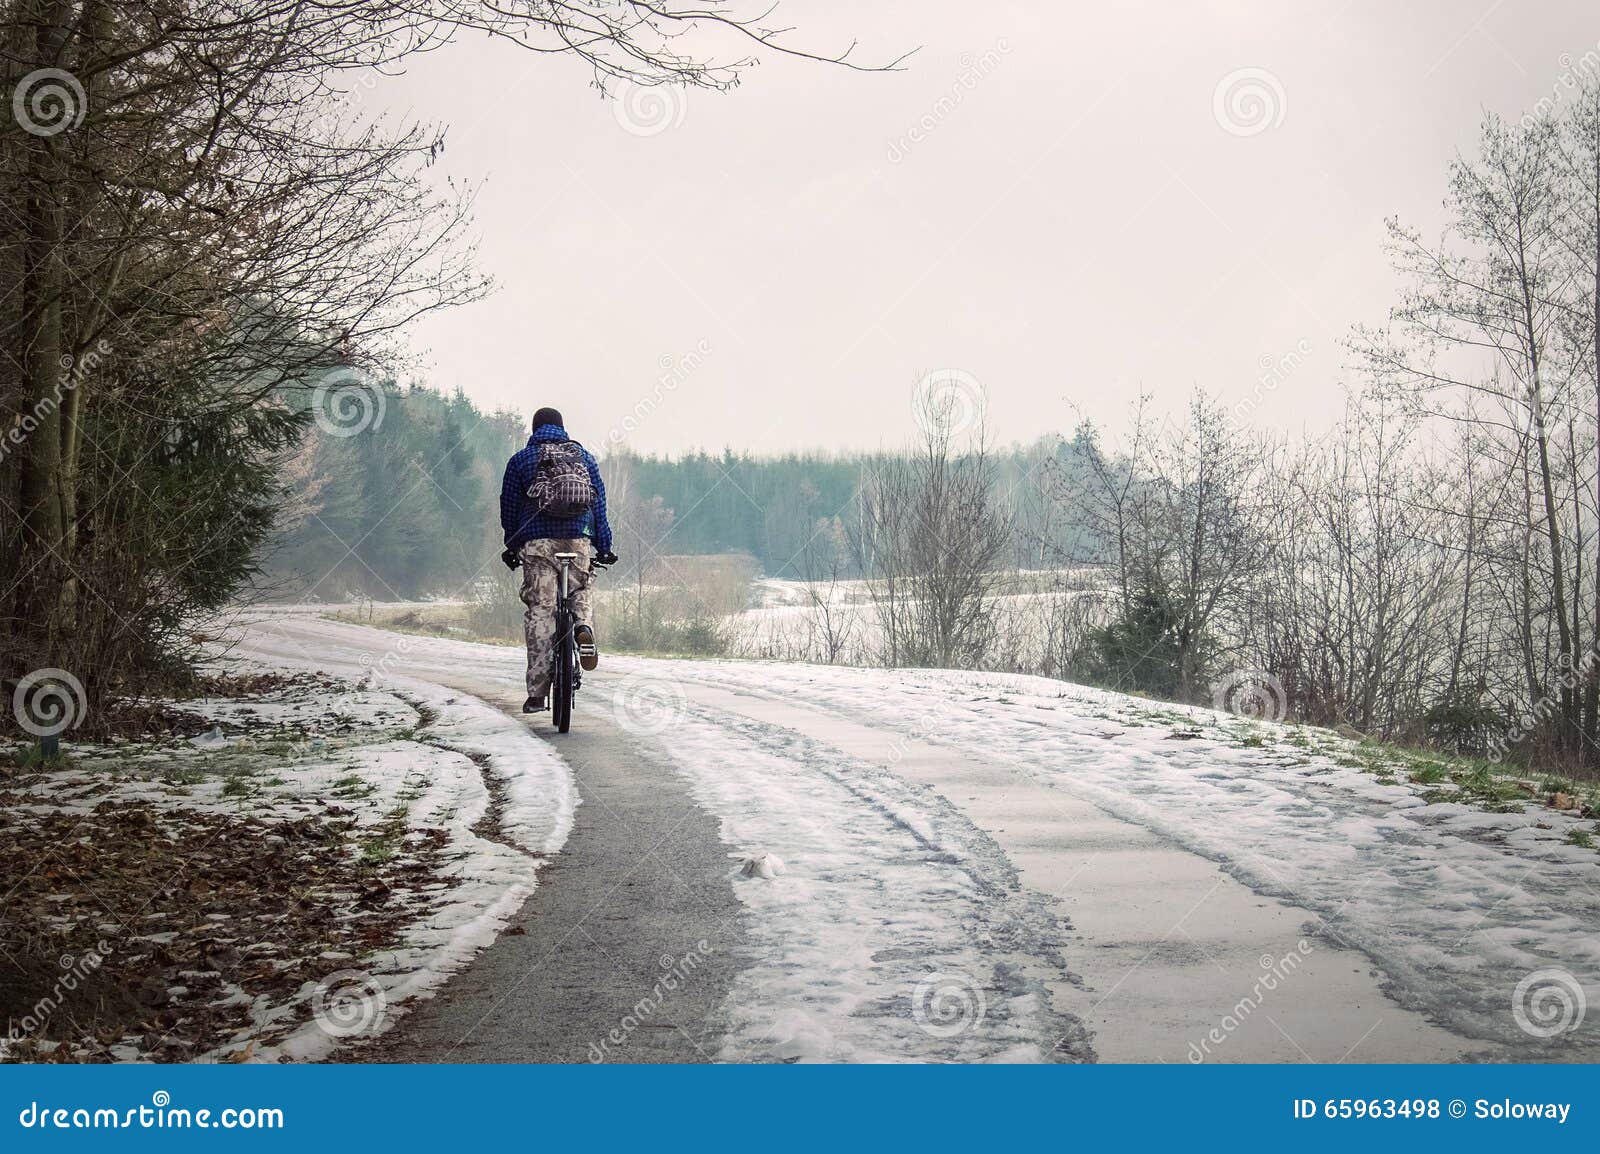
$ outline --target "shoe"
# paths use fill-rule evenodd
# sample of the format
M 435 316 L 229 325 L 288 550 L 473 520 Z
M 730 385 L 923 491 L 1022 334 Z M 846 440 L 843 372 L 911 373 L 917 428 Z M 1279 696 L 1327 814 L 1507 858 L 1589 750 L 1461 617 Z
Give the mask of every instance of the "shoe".
M 523 714 L 531 714 L 545 711 L 547 707 L 545 697 L 538 697 L 528 696 L 523 704 L 522 709 Z
M 574 637 L 577 647 L 581 667 L 586 671 L 592 671 L 598 667 L 598 653 L 592 626 L 584 623 L 578 623 L 574 629 Z

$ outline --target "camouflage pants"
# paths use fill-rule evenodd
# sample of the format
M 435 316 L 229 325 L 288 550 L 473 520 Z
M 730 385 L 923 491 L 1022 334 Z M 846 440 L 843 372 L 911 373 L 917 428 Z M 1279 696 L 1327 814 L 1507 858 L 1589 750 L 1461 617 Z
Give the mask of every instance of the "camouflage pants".
M 524 542 L 519 551 L 523 576 L 520 597 L 526 607 L 524 617 L 528 664 L 526 682 L 528 696 L 541 698 L 548 692 L 555 637 L 555 617 L 560 565 L 554 558 L 557 553 L 568 552 L 578 554 L 569 571 L 569 599 L 576 622 L 592 622 L 589 587 L 592 546 L 588 539 L 537 539 Z

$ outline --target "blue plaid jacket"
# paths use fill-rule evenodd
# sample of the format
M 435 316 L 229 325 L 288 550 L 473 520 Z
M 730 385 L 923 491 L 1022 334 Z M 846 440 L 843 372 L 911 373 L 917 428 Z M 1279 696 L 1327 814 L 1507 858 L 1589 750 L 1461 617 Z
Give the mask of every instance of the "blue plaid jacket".
M 578 518 L 562 518 L 539 515 L 525 494 L 533 479 L 542 443 L 571 440 L 564 427 L 548 424 L 535 429 L 526 446 L 511 457 L 506 466 L 500 500 L 501 521 L 506 548 L 516 552 L 525 541 L 536 539 L 574 539 L 586 537 L 592 539 L 599 552 L 611 551 L 612 535 L 607 517 L 605 490 L 595 458 L 584 448 L 583 455 L 597 497 L 590 513 Z

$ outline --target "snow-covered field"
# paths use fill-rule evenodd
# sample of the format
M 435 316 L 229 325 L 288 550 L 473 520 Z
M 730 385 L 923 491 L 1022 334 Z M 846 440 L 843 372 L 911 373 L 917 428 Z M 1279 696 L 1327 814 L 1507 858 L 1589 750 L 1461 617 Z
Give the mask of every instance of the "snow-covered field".
M 760 576 L 751 584 L 751 606 L 727 621 L 736 655 L 796 661 L 825 661 L 831 641 L 836 660 L 847 664 L 871 664 L 881 659 L 885 640 L 867 581 L 814 582 Z M 1063 597 L 1080 596 L 1097 581 L 1092 571 L 1014 571 L 1004 577 L 992 602 L 1007 652 L 1017 668 L 1039 668 L 1047 658 L 1042 643 L 1054 634 L 1049 621 Z M 1080 592 L 1063 592 L 1068 586 Z

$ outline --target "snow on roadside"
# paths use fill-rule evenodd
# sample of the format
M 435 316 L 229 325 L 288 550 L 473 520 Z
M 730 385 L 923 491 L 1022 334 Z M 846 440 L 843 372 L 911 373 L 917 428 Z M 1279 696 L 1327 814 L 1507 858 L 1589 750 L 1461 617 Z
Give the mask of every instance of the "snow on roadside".
M 478 701 L 418 681 L 390 691 L 305 677 L 261 696 L 180 703 L 217 728 L 191 741 L 71 746 L 71 761 L 0 777 L 8 802 L 7 838 L 23 848 L 32 837 L 47 860 L 73 863 L 42 901 L 50 914 L 37 919 L 44 932 L 84 953 L 83 933 L 99 934 L 106 978 L 136 991 L 146 1027 L 106 1044 L 53 1035 L 65 1025 L 40 1012 L 17 1052 L 47 1054 L 63 1042 L 82 1056 L 119 1060 L 306 1061 L 329 1057 L 340 1043 L 369 1038 L 389 1027 L 413 999 L 428 996 L 503 929 L 533 891 L 545 856 L 561 848 L 576 800 L 567 768 L 516 722 Z M 174 861 L 149 877 L 117 870 L 127 829 Z M 97 881 L 94 847 L 109 874 Z
M 429 741 L 475 759 L 486 759 L 485 768 L 504 790 L 504 803 L 497 819 L 502 837 L 528 855 L 546 856 L 559 852 L 570 834 L 579 799 L 571 770 L 546 744 L 533 736 L 525 726 L 474 696 L 446 690 L 423 680 L 394 677 L 387 680 L 397 693 L 415 702 L 422 702 L 434 715 L 426 730 Z
M 398 948 L 372 961 L 370 972 L 381 988 L 385 1013 L 362 1037 L 389 1029 L 411 999 L 433 996 L 448 977 L 462 969 L 479 950 L 492 942 L 533 892 L 545 857 L 558 851 L 570 833 L 577 799 L 569 768 L 517 722 L 475 698 L 416 679 L 392 677 L 385 680 L 397 697 L 418 708 L 425 725 L 420 733 L 431 786 L 412 808 L 418 823 L 442 825 L 461 855 L 445 872 L 453 884 L 449 900 L 425 920 L 410 926 Z M 341 1037 L 313 1019 L 276 1047 L 262 1051 L 264 1060 L 313 1061 L 330 1055 Z M 480 834 L 492 802 L 482 774 L 493 774 L 501 789 L 493 839 Z
M 432 996 L 445 979 L 494 938 L 535 889 L 537 871 L 568 839 L 579 799 L 571 768 L 519 722 L 478 698 L 411 675 L 410 650 L 426 646 L 434 650 L 453 643 L 396 636 L 389 651 L 375 657 L 368 649 L 311 654 L 258 618 L 231 656 L 275 669 L 296 668 L 361 678 L 361 688 L 382 687 L 417 710 L 425 723 L 418 735 L 437 756 L 450 758 L 476 789 L 461 805 L 439 811 L 448 817 L 452 840 L 471 848 L 463 868 L 481 879 L 484 888 L 473 902 L 415 929 L 416 942 L 381 979 L 386 1002 Z M 328 1053 L 332 1043 L 312 1023 L 287 1044 L 285 1054 L 302 1061 Z M 370 645 L 372 630 L 327 622 L 329 629 L 346 631 Z M 494 841 L 479 835 L 493 800 Z M 484 774 L 494 781 L 494 799 L 484 786 Z M 379 1028 L 393 1024 L 387 1016 Z
M 890 671 L 768 664 L 697 662 L 650 662 L 650 675 L 814 705 L 861 722 L 1010 764 L 1021 774 L 1058 786 L 1218 862 L 1254 889 L 1299 904 L 1320 917 L 1319 931 L 1368 952 L 1383 967 L 1400 1000 L 1476 1037 L 1548 1053 L 1600 1055 L 1600 1018 L 1546 1043 L 1521 1028 L 1512 1000 L 1520 978 L 1552 967 L 1565 971 L 1593 998 L 1600 998 L 1600 853 L 1565 842 L 1569 830 L 1594 824 L 1535 805 L 1518 812 L 1490 813 L 1446 801 L 1429 804 L 1417 786 L 1382 781 L 1350 764 L 1353 746 L 1327 733 L 1297 744 L 1293 727 L 1262 725 L 1201 709 L 1165 705 L 1035 677 L 938 671 Z
M 462 969 L 480 949 L 492 942 L 534 891 L 543 857 L 559 849 L 570 830 L 575 801 L 567 769 L 515 722 L 477 700 L 408 678 L 390 681 L 397 694 L 421 712 L 421 763 L 426 765 L 427 790 L 411 804 L 414 824 L 444 827 L 459 856 L 443 871 L 452 886 L 448 899 L 423 920 L 408 927 L 400 944 L 363 967 L 378 984 L 385 1013 L 361 1035 L 366 1038 L 389 1028 L 413 999 L 433 996 L 448 977 Z M 278 1045 L 260 1053 L 264 1060 L 315 1061 L 332 1053 L 341 1036 L 315 1017 Z M 492 839 L 481 834 L 492 803 L 482 773 L 494 773 L 505 788 Z
M 317 619 L 318 630 L 328 637 L 315 652 L 291 632 L 275 624 L 272 618 L 294 616 L 286 610 L 276 614 L 254 609 L 240 617 L 241 637 L 230 651 L 233 657 L 276 669 L 322 670 L 390 689 L 434 714 L 428 733 L 440 744 L 481 760 L 506 793 L 500 824 L 512 842 L 530 854 L 547 855 L 560 850 L 570 832 L 578 797 L 571 769 L 543 742 L 532 735 L 523 724 L 473 695 L 448 689 L 426 679 L 428 673 L 504 663 L 498 679 L 513 687 L 521 684 L 520 652 L 481 644 L 392 633 L 324 618 Z M 390 646 L 374 654 L 377 641 Z

